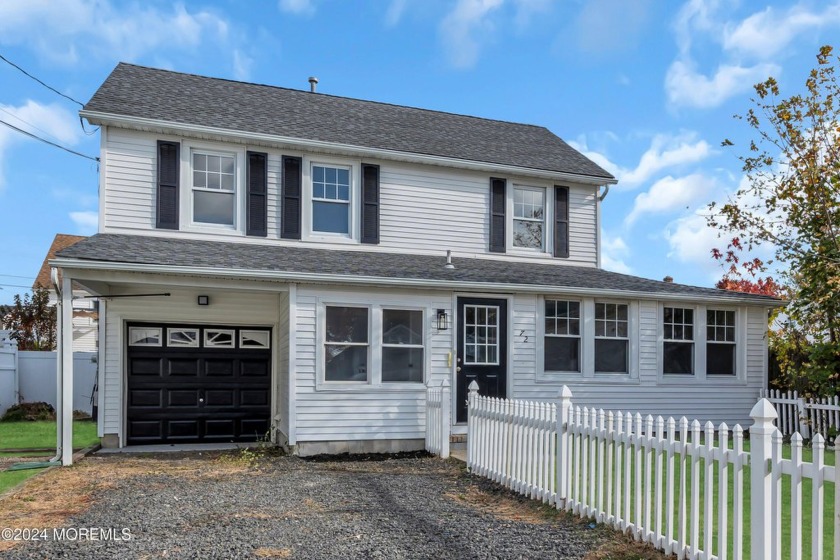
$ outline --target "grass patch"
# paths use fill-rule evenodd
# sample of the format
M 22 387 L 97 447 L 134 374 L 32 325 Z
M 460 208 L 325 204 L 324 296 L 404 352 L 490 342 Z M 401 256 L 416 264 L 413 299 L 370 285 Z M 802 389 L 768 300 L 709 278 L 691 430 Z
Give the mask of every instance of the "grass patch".
M 23 422 L 0 422 L 0 449 L 49 448 L 56 448 L 56 423 L 52 421 L 25 421 Z M 75 449 L 85 448 L 98 442 L 96 422 L 91 421 L 73 421 L 73 445 Z
M 6 471 L 0 472 L 0 494 L 2 494 L 13 487 L 36 474 L 40 473 L 44 469 L 28 469 L 30 470 L 14 471 Z

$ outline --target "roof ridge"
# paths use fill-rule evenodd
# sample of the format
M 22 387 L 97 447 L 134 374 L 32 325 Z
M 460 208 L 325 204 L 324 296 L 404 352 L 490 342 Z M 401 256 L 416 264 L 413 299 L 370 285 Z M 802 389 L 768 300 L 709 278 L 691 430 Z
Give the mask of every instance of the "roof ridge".
M 491 122 L 508 124 L 545 130 L 554 135 L 547 127 L 540 125 L 471 115 L 449 111 L 445 111 L 381 101 L 370 100 L 327 93 L 317 92 L 316 95 L 368 104 L 381 105 L 432 113 L 447 115 Z M 184 72 L 125 62 L 120 61 L 117 66 L 126 66 L 166 73 L 193 77 L 237 84 L 242 84 L 266 88 L 283 90 L 297 94 L 312 94 L 307 91 L 283 86 L 204 75 L 191 72 Z

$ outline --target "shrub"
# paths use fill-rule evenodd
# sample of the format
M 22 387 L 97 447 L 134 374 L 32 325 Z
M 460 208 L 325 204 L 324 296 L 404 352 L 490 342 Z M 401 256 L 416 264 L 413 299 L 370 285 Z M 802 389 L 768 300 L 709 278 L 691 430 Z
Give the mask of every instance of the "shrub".
M 14 405 L 8 409 L 0 419 L 0 422 L 33 421 L 55 420 L 55 410 L 51 405 L 45 402 L 34 402 L 32 403 L 22 403 Z

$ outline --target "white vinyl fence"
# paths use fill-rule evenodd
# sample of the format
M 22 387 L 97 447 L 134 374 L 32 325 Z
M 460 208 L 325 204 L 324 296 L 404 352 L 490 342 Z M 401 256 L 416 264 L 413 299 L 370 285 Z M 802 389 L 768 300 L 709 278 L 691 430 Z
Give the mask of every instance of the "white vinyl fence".
M 828 438 L 829 432 L 840 430 L 840 397 L 808 398 L 800 397 L 796 391 L 762 390 L 761 396 L 768 399 L 775 407 L 779 416 L 777 426 L 785 436 L 790 436 L 795 433 L 800 433 L 804 438 L 808 439 L 812 433 L 818 433 Z
M 440 386 L 434 386 L 429 382 L 427 390 L 426 433 L 425 449 L 429 452 L 438 455 L 443 458 L 448 458 L 450 451 L 451 394 L 449 381 L 445 379 Z
M 812 462 L 804 462 L 801 435 L 793 435 L 790 460 L 782 457 L 782 433 L 772 424 L 778 416 L 769 400 L 761 399 L 752 410 L 749 443 L 745 443 L 744 428 L 693 421 L 574 407 L 569 389 L 564 387 L 558 403 L 517 401 L 479 396 L 476 385 L 471 385 L 468 407 L 468 468 L 517 492 L 625 532 L 679 558 L 776 560 L 783 558 L 782 538 L 786 532 L 785 558 L 800 559 L 808 548 L 812 559 L 830 558 L 832 554 L 823 555 L 825 535 L 834 535 L 833 558 L 840 560 L 840 514 L 825 523 L 826 495 L 833 495 L 834 511 L 840 513 L 840 492 L 835 492 L 840 475 L 840 469 L 825 464 L 824 438 L 817 433 L 812 440 Z M 803 498 L 810 498 L 810 511 L 803 510 Z M 783 510 L 791 521 L 782 525 Z M 783 486 L 790 495 L 783 501 Z

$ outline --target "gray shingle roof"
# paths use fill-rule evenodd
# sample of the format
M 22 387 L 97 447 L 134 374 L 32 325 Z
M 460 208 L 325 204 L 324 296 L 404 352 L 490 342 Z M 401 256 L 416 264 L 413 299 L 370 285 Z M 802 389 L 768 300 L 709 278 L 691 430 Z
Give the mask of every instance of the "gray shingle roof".
M 83 110 L 132 117 L 138 117 L 188 125 L 200 125 L 231 130 L 342 144 L 364 148 L 381 149 L 597 177 L 610 181 L 613 176 L 571 147 L 544 127 L 506 122 L 310 92 L 186 74 L 120 63 L 88 102 Z
M 471 258 L 453 258 L 455 270 L 444 268 L 444 256 L 415 255 L 362 251 L 347 251 L 298 247 L 115 234 L 97 234 L 59 252 L 57 257 L 118 263 L 215 268 L 246 271 L 334 275 L 336 279 L 356 276 L 368 278 L 439 281 L 441 286 L 463 282 L 491 284 L 505 284 L 648 293 L 652 296 L 664 295 L 707 298 L 711 297 L 754 302 L 760 304 L 772 304 L 781 302 L 774 298 L 657 281 L 601 270 L 597 268 Z

